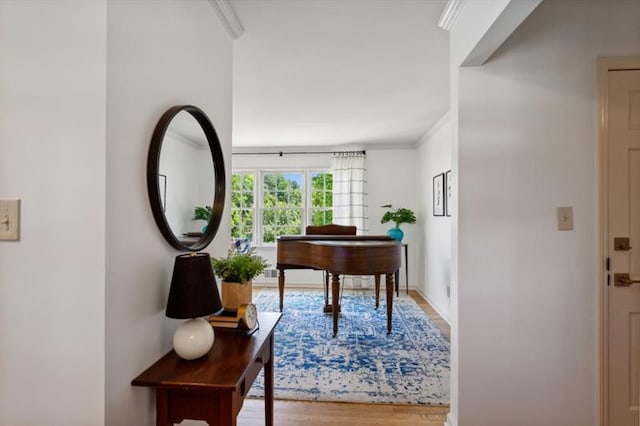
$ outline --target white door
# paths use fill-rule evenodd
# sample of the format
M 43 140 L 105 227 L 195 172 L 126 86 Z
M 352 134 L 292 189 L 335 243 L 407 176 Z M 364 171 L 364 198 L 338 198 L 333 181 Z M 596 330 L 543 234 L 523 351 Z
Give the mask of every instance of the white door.
M 608 75 L 608 129 L 607 133 L 608 147 L 607 181 L 608 205 L 608 244 L 609 269 L 608 304 L 608 376 L 609 380 L 608 399 L 608 426 L 640 426 L 640 229 L 640 70 L 609 70 Z

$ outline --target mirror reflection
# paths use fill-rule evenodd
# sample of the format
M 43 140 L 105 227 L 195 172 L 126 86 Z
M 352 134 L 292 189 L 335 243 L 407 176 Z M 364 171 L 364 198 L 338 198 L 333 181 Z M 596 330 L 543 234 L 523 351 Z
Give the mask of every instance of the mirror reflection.
M 192 106 L 178 106 L 170 109 L 163 115 L 155 129 L 149 152 L 147 175 L 147 183 L 153 215 L 162 233 L 171 245 L 183 251 L 196 251 L 205 248 L 214 237 L 221 219 L 224 201 L 225 184 L 224 165 L 220 144 L 213 126 L 204 113 L 199 108 Z
M 164 138 L 160 156 L 159 171 L 159 188 L 167 221 L 174 235 L 187 244 L 200 233 L 205 233 L 210 217 L 199 210 L 200 215 L 195 216 L 196 208 L 202 209 L 210 214 L 211 206 L 214 192 L 214 167 L 205 133 L 192 115 L 185 111 L 181 111 L 171 121 Z

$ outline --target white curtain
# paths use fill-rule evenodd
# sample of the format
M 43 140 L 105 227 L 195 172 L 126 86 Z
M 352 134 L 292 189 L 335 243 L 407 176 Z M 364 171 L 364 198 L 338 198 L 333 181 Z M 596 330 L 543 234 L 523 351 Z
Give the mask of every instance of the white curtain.
M 367 232 L 366 214 L 367 210 L 365 184 L 366 186 L 366 164 L 365 166 L 366 154 L 362 151 L 355 152 L 336 152 L 332 154 L 333 194 L 333 223 L 343 225 L 356 225 L 358 236 Z

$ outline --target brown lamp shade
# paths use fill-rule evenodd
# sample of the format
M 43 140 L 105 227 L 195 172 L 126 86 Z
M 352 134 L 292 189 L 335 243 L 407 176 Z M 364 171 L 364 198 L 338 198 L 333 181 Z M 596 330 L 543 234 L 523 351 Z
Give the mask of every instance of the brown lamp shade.
M 192 253 L 190 254 L 178 255 L 175 259 L 174 269 L 167 303 L 166 316 L 172 318 L 179 319 L 198 318 L 218 312 L 222 306 L 209 255 L 208 253 Z

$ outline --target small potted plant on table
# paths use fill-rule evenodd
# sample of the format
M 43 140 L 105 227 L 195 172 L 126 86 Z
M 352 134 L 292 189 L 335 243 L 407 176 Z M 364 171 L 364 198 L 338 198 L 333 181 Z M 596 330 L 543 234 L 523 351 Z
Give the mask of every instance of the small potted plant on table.
M 387 235 L 401 242 L 405 233 L 400 228 L 400 224 L 407 223 L 412 224 L 416 222 L 416 217 L 414 212 L 407 208 L 401 208 L 393 209 L 391 204 L 380 206 L 387 209 L 388 209 L 381 218 L 381 223 L 394 222 L 395 227 L 388 230 Z
M 245 252 L 241 252 L 234 248 L 230 250 L 225 258 L 212 258 L 211 262 L 215 274 L 222 279 L 222 305 L 225 310 L 231 312 L 236 312 L 239 306 L 243 304 L 251 303 L 252 299 L 252 279 L 260 274 L 269 266 L 265 259 L 260 256 L 255 254 L 255 248 L 251 248 Z

